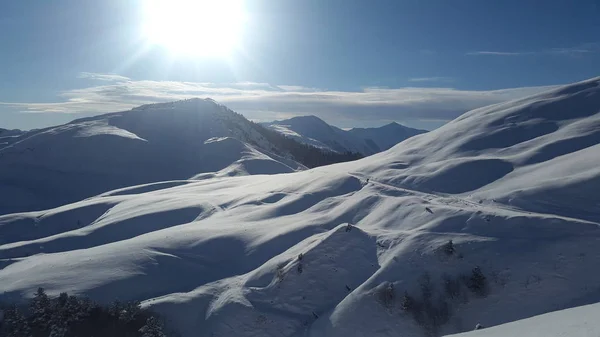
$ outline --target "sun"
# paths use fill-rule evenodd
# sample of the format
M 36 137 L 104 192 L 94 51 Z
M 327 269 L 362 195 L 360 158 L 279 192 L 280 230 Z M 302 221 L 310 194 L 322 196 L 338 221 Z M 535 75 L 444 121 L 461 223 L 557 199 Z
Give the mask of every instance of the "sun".
M 145 0 L 144 5 L 144 19 L 143 30 L 145 37 L 151 44 L 165 47 L 170 53 L 197 56 L 227 56 L 238 45 L 244 19 L 243 0 Z

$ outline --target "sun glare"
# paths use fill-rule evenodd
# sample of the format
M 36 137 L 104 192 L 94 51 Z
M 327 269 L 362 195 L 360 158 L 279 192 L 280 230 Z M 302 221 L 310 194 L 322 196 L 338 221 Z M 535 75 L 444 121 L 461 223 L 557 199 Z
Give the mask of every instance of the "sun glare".
M 164 47 L 174 54 L 183 54 L 197 56 L 227 56 L 236 46 L 239 40 L 244 18 L 242 0 L 145 0 L 144 34 L 150 43 Z

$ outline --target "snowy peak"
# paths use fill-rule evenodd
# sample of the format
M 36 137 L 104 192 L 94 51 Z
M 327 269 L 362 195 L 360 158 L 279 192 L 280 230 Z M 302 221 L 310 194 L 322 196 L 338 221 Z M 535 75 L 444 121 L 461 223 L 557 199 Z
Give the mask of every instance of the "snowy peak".
M 321 139 L 325 138 L 325 135 L 330 135 L 337 132 L 336 128 L 328 124 L 320 118 L 310 115 L 312 116 L 301 116 L 295 117 L 285 120 L 271 122 L 266 124 L 272 127 L 275 131 L 287 129 L 291 131 L 288 135 L 295 133 L 300 136 L 318 141 Z
M 324 129 L 328 130 L 332 128 L 331 126 L 324 121 L 318 117 L 313 115 L 307 116 L 299 116 L 295 117 L 285 120 L 272 122 L 272 124 L 284 125 L 288 125 L 295 129 L 303 130 L 303 132 L 309 132 L 310 129 L 316 127 L 320 129 Z
M 339 153 L 352 152 L 366 155 L 374 153 L 363 140 L 357 139 L 353 137 L 343 130 L 328 124 L 316 116 L 299 116 L 290 119 L 268 123 L 264 123 L 263 125 L 288 137 L 303 143 L 330 151 Z
M 370 155 L 390 148 L 400 142 L 414 135 L 426 132 L 427 131 L 408 128 L 394 122 L 379 128 L 358 128 L 347 131 L 328 124 L 318 117 L 312 115 L 294 117 L 286 120 L 264 123 L 264 125 L 286 136 L 297 140 L 301 142 L 336 152 L 356 152 L 365 155 Z
M 395 122 L 392 122 L 381 127 L 375 128 L 354 128 L 348 131 L 349 133 L 373 143 L 382 151 L 387 150 L 399 143 L 413 136 L 428 132 L 425 130 L 421 130 L 407 127 Z

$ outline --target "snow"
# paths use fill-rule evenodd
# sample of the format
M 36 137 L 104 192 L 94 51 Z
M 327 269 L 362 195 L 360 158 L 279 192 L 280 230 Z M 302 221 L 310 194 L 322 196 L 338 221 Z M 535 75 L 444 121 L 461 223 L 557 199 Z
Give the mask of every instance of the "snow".
M 161 314 L 185 336 L 426 336 L 428 331 L 401 308 L 401 298 L 405 291 L 419 301 L 426 273 L 431 281 L 434 305 L 446 304 L 450 319 L 436 327 L 437 336 L 471 330 L 479 323 L 488 328 L 471 334 L 475 336 L 505 331 L 511 336 L 536 328 L 526 320 L 491 328 L 502 324 L 576 306 L 600 302 L 600 273 L 596 271 L 600 261 L 600 198 L 598 194 L 600 146 L 596 135 L 600 108 L 600 77 L 530 97 L 475 110 L 436 130 L 410 138 L 387 151 L 356 161 L 290 173 L 249 175 L 253 160 L 273 160 L 260 150 L 218 131 L 198 144 L 213 146 L 217 155 L 228 157 L 229 164 L 205 173 L 155 181 L 110 191 L 50 210 L 0 215 L 0 301 L 29 298 L 38 286 L 53 294 L 65 292 L 85 295 L 102 302 L 136 299 Z M 569 322 L 546 332 L 585 328 L 599 308 L 595 305 L 530 319 L 536 324 L 561 320 Z M 488 279 L 488 292 L 481 297 L 464 288 L 459 298 L 448 298 L 442 280 L 467 278 L 477 266 Z M 111 124 L 140 138 L 101 134 L 88 139 L 114 138 L 140 148 L 163 138 L 142 131 L 153 124 L 151 114 L 134 125 Z M 84 127 L 80 121 L 51 132 L 76 134 Z M 184 127 L 194 124 L 181 120 L 181 142 L 190 141 Z M 456 252 L 448 256 L 442 249 L 451 239 Z M 175 156 L 166 161 L 175 172 L 181 157 Z M 88 165 L 99 171 L 111 168 L 98 161 Z M 390 288 L 392 299 L 381 300 Z M 63 148 L 70 146 L 70 138 L 64 138 Z
M 99 121 L 85 122 L 81 123 L 81 128 L 75 133 L 74 138 L 82 137 L 107 136 L 112 136 L 131 139 L 136 140 L 147 141 L 128 131 L 108 124 L 108 120 L 101 120 Z
M 271 129 L 305 144 L 335 152 L 353 152 L 365 155 L 369 155 L 386 150 L 400 142 L 412 136 L 426 132 L 426 131 L 409 128 L 396 123 L 392 123 L 378 128 L 356 128 L 347 131 L 328 124 L 316 116 L 300 116 L 289 119 L 262 124 Z
M 597 318 L 600 317 L 600 304 L 589 305 L 550 313 L 494 327 L 487 329 L 483 329 L 475 332 L 452 335 L 454 337 L 510 337 L 514 336 L 533 337 L 559 337 L 572 336 L 591 337 L 600 336 L 600 325 Z

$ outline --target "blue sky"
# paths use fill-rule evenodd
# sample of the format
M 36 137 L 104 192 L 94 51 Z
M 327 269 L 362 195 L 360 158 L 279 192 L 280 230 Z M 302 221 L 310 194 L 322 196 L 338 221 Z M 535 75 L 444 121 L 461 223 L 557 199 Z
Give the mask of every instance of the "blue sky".
M 139 104 L 197 96 L 211 97 L 256 120 L 268 120 L 312 113 L 341 127 L 378 125 L 391 121 L 424 128 L 434 128 L 470 109 L 541 91 L 551 86 L 600 76 L 600 4 L 597 0 L 501 1 L 461 0 L 402 1 L 398 0 L 246 0 L 244 4 L 245 20 L 236 50 L 225 58 L 175 55 L 160 47 L 149 46 L 142 33 L 144 0 L 53 0 L 25 0 L 0 2 L 0 123 L 0 127 L 27 129 L 62 123 L 81 116 L 127 109 Z

